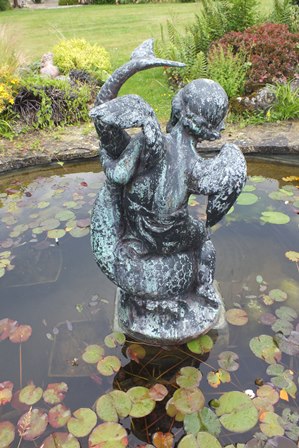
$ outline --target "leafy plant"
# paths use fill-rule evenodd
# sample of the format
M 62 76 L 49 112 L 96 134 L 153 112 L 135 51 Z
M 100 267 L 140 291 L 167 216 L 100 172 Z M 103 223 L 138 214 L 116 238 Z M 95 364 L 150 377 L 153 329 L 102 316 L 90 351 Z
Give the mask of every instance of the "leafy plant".
M 289 31 L 287 25 L 266 23 L 268 24 L 257 25 L 247 29 L 243 32 L 232 32 L 225 35 L 216 43 L 226 48 L 232 48 L 234 55 L 241 51 L 248 56 L 251 65 L 248 74 L 246 85 L 247 92 L 251 92 L 260 86 L 277 81 L 284 81 L 293 77 L 296 71 L 298 62 L 298 35 Z
M 276 97 L 276 100 L 274 104 L 270 109 L 267 115 L 267 119 L 270 121 L 284 120 L 293 119 L 299 118 L 299 88 L 293 89 L 290 81 L 283 84 L 277 84 L 271 87 Z
M 287 25 L 291 32 L 299 32 L 299 4 L 291 1 L 293 0 L 274 0 L 273 10 L 268 19 L 270 22 L 283 24 Z
M 243 94 L 248 70 L 250 66 L 250 63 L 246 62 L 246 57 L 240 52 L 234 54 L 231 48 L 229 47 L 225 50 L 220 46 L 214 46 L 209 53 L 208 60 L 208 73 L 209 77 L 220 84 L 224 88 L 229 98 L 235 97 Z
M 68 74 L 73 69 L 79 69 L 84 70 L 94 75 L 99 80 L 104 81 L 107 77 L 111 68 L 110 58 L 108 52 L 102 47 L 95 44 L 91 44 L 84 39 L 63 39 L 53 48 L 54 58 L 54 62 L 63 74 Z

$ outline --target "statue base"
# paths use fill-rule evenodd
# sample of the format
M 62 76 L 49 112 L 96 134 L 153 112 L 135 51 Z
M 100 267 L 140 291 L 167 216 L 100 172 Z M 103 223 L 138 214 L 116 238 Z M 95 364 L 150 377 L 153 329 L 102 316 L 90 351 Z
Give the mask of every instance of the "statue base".
M 137 297 L 133 297 L 118 288 L 116 293 L 115 310 L 114 330 L 121 331 L 135 339 L 154 345 L 175 345 L 185 343 L 212 329 L 216 329 L 223 326 L 225 311 L 221 296 L 217 288 L 214 283 L 214 292 L 208 300 L 194 293 L 187 293 L 180 296 L 160 300 L 146 299 Z

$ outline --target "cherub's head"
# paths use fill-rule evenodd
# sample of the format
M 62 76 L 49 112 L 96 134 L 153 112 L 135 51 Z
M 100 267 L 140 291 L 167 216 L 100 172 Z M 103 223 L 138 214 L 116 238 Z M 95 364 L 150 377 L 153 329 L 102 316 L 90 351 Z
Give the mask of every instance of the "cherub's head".
M 220 132 L 224 127 L 224 120 L 228 107 L 228 98 L 223 88 L 217 83 L 208 79 L 198 79 L 191 82 L 178 92 L 172 102 L 172 110 L 170 120 L 167 126 L 167 132 L 169 132 L 180 122 L 187 131 L 198 140 L 214 140 L 220 137 Z

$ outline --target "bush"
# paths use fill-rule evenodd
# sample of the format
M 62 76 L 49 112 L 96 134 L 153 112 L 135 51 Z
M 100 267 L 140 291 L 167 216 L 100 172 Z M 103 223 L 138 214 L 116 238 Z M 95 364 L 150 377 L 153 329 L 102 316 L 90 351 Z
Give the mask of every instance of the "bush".
M 98 80 L 105 81 L 111 69 L 110 57 L 107 51 L 102 47 L 95 44 L 93 45 L 89 43 L 84 39 L 70 39 L 68 40 L 63 40 L 53 48 L 54 58 L 54 62 L 58 67 L 61 73 L 68 74 L 73 69 L 82 69 L 94 75 Z
M 78 4 L 78 0 L 59 0 L 58 3 L 59 6 L 77 5 Z
M 265 24 L 249 28 L 243 32 L 232 32 L 227 34 L 217 42 L 224 48 L 232 47 L 234 55 L 241 51 L 247 55 L 251 64 L 246 85 L 247 92 L 251 92 L 268 83 L 272 83 L 285 81 L 293 77 L 296 71 L 298 60 L 298 34 L 291 33 L 288 29 L 287 25 L 273 24 Z
M 212 50 L 209 52 L 208 61 L 208 76 L 215 81 L 217 81 L 225 90 L 229 98 L 232 98 L 243 94 L 246 80 L 246 75 L 250 66 L 246 61 L 246 57 L 241 53 L 233 54 L 232 50 L 229 47 L 226 51 L 220 46 L 214 46 Z
M 88 104 L 91 98 L 89 86 L 71 87 L 68 81 L 40 77 L 34 76 L 22 80 L 18 93 L 15 98 L 13 109 L 26 124 L 35 128 L 43 128 L 76 123 L 82 120 L 86 121 L 89 119 L 88 114 Z
M 297 4 L 291 0 L 274 0 L 273 10 L 267 21 L 274 23 L 278 23 L 287 25 L 290 31 L 295 32 L 299 32 L 299 0 L 298 0 Z
M 0 0 L 0 11 L 5 11 L 11 9 L 10 1 L 8 0 Z

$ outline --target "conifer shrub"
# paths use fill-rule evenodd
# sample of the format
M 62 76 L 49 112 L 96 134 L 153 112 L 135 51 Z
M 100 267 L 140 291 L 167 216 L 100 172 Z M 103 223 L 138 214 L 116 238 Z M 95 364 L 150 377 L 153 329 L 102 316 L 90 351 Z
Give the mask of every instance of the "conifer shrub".
M 234 54 L 241 52 L 247 55 L 251 65 L 248 72 L 246 84 L 246 91 L 249 93 L 268 83 L 283 82 L 293 78 L 298 67 L 298 59 L 299 53 L 298 42 L 299 34 L 290 32 L 287 25 L 267 23 L 268 24 L 257 25 L 249 28 L 241 32 L 230 32 L 217 41 L 217 45 L 221 45 L 224 49 L 231 48 Z

